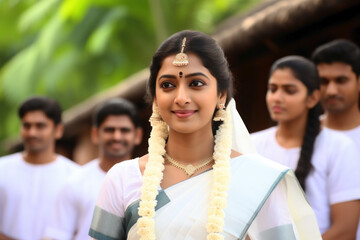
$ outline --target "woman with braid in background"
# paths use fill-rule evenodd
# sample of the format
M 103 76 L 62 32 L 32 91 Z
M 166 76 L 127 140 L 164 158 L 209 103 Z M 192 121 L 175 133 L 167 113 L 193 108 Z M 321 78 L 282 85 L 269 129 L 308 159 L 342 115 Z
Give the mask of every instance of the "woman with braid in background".
M 299 56 L 287 56 L 276 61 L 271 67 L 266 102 L 271 117 L 278 125 L 250 135 L 258 153 L 272 160 L 292 168 L 306 194 L 308 200 L 316 215 L 321 232 L 324 240 L 337 239 L 355 239 L 355 235 L 359 214 L 360 184 L 360 156 L 355 146 L 347 137 L 334 132 L 328 129 L 321 129 L 319 117 L 320 112 L 319 99 L 320 82 L 316 67 L 311 61 Z

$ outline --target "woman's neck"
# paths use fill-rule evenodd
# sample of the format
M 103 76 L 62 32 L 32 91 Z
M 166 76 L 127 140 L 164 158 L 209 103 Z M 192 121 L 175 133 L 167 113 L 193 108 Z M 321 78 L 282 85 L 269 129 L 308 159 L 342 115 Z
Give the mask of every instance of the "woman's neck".
M 292 121 L 284 122 L 279 122 L 277 127 L 276 134 L 276 139 L 279 145 L 285 148 L 292 148 L 301 147 L 305 133 L 306 129 L 307 120 L 307 116 Z
M 195 133 L 187 134 L 178 133 L 170 130 L 169 135 L 168 141 L 166 145 L 166 150 L 169 155 L 177 161 L 183 163 L 187 164 L 191 163 L 196 165 L 198 163 L 211 156 L 212 156 L 214 147 L 214 137 L 211 131 L 199 131 Z

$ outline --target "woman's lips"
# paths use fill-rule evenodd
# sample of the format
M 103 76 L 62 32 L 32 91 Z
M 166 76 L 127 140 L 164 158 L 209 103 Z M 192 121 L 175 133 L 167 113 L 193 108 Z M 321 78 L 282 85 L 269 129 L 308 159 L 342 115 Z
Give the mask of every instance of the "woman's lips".
M 197 111 L 194 110 L 176 110 L 172 112 L 178 117 L 181 118 L 186 118 L 192 115 Z
M 272 111 L 275 113 L 279 113 L 284 111 L 284 108 L 278 106 L 274 106 L 273 108 L 272 106 Z

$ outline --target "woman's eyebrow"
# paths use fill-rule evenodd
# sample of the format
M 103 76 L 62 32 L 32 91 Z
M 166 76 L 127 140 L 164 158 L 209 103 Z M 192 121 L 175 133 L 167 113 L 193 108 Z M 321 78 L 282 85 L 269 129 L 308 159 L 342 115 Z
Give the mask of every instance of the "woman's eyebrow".
M 204 74 L 200 72 L 195 72 L 197 73 L 193 73 L 185 75 L 185 78 L 187 78 L 200 75 L 206 77 L 208 79 L 210 78 Z
M 295 84 L 289 83 L 281 84 L 269 83 L 268 86 L 273 86 L 288 87 L 297 87 L 297 85 Z
M 160 76 L 158 80 L 162 79 L 163 78 L 167 78 L 176 79 L 176 76 L 174 75 L 170 75 L 167 74 Z

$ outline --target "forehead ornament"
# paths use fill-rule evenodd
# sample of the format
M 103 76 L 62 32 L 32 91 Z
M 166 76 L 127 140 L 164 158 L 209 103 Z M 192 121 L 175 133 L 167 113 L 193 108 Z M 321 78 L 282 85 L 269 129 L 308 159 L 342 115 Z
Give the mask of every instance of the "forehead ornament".
M 181 52 L 176 55 L 174 60 L 173 60 L 172 64 L 176 66 L 185 66 L 189 64 L 188 55 L 183 52 L 184 50 L 185 45 L 186 41 L 186 37 L 184 37 L 182 44 Z

